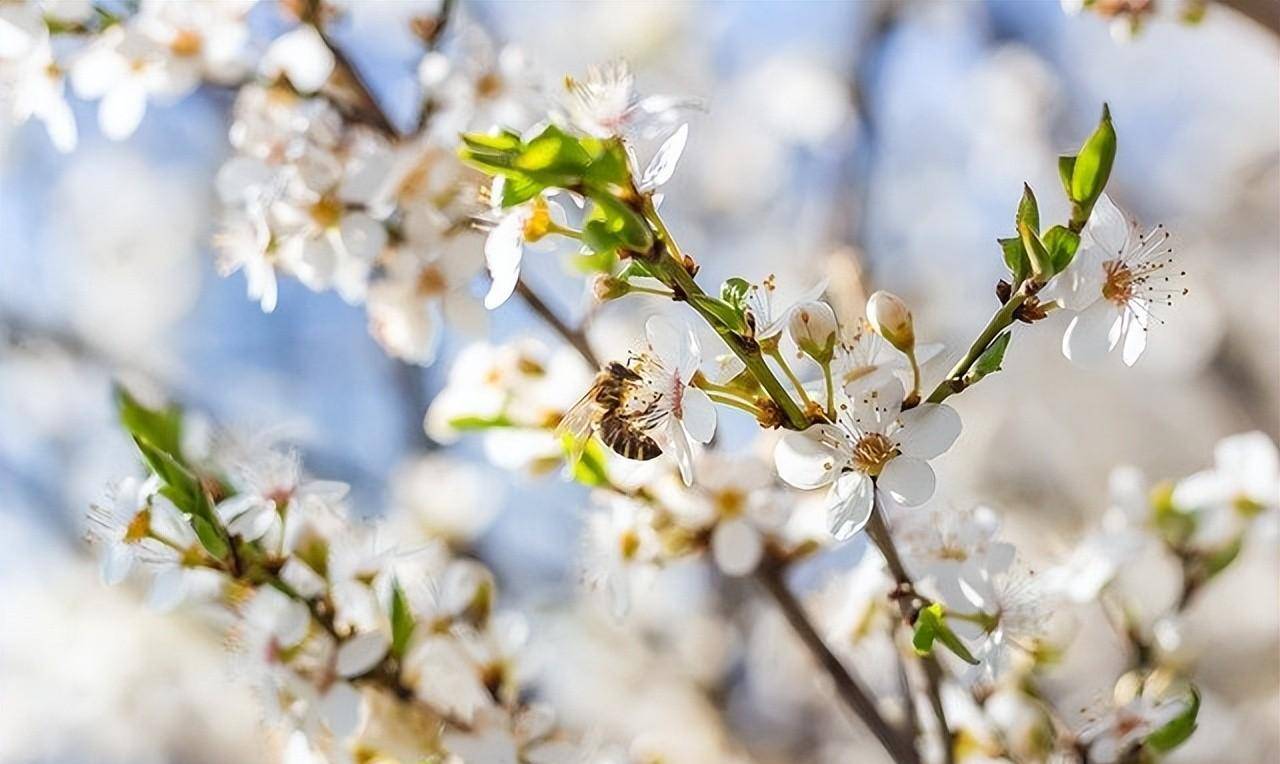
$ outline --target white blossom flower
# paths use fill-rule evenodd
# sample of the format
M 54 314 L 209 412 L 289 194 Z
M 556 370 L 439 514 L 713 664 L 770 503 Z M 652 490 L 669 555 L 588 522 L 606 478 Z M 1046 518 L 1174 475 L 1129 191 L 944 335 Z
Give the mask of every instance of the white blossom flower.
M 945 602 L 949 609 L 956 613 L 947 620 L 961 636 L 982 638 L 975 655 L 980 662 L 973 671 L 988 678 L 999 678 L 1008 666 L 1011 651 L 1015 649 L 1029 653 L 1034 651 L 1036 641 L 1042 637 L 1051 614 L 1050 602 L 1038 580 L 1027 570 L 1016 566 L 1004 572 L 991 575 L 984 581 L 972 585 L 966 582 L 956 589 L 960 599 Z M 974 615 L 976 611 L 982 619 L 962 619 L 959 614 Z
M 698 100 L 661 96 L 640 97 L 636 92 L 634 76 L 625 61 L 616 60 L 604 65 L 590 67 L 584 81 L 567 77 L 565 83 L 568 94 L 564 104 L 569 122 L 586 133 L 600 138 L 621 137 L 652 137 L 673 130 L 683 111 L 699 106 Z
M 215 235 L 213 243 L 218 253 L 218 269 L 221 276 L 226 277 L 240 270 L 244 270 L 248 296 L 259 303 L 261 310 L 266 313 L 272 313 L 278 304 L 278 285 L 275 265 L 276 259 L 268 226 L 261 217 L 245 214 L 232 214 L 225 217 L 219 233 Z
M 333 72 L 335 61 L 334 55 L 315 28 L 308 24 L 302 24 L 277 38 L 269 46 L 260 63 L 261 72 L 268 77 L 286 76 L 290 84 L 301 93 L 310 94 L 320 90 Z
M 842 387 L 847 396 L 856 397 L 861 391 L 878 388 L 890 380 L 910 373 L 910 363 L 906 355 L 892 345 L 873 329 L 867 321 L 859 320 L 853 337 L 836 345 L 832 361 L 833 382 Z M 923 344 L 916 347 L 917 362 L 922 366 L 940 355 L 943 346 L 939 344 Z
M 1103 714 L 1083 725 L 1077 733 L 1078 739 L 1088 747 L 1090 759 L 1104 764 L 1119 761 L 1130 748 L 1142 741 L 1145 737 L 1176 718 L 1187 709 L 1187 701 L 1182 698 L 1171 698 L 1153 699 L 1146 695 L 1139 695 L 1126 703 L 1113 706 Z
M 38 7 L 32 4 L 0 4 L 0 119 L 15 124 L 21 124 L 34 117 L 43 123 L 55 148 L 65 153 L 74 149 L 77 142 L 77 129 L 72 112 L 65 98 L 65 86 L 62 68 L 54 58 L 47 26 Z
M 167 0 L 144 0 L 133 22 L 141 32 L 168 51 L 165 63 L 171 79 L 194 83 L 202 79 L 229 84 L 242 75 L 247 67 L 246 50 L 249 39 L 249 28 L 245 18 L 255 0 L 186 0 L 182 2 Z
M 1104 193 L 1096 203 L 1080 241 L 1077 253 L 1066 269 L 1054 277 L 1041 293 L 1042 301 L 1056 300 L 1063 308 L 1075 312 L 1062 341 L 1063 354 L 1070 359 L 1084 363 L 1098 362 L 1119 345 L 1125 365 L 1134 365 L 1145 348 L 1150 323 L 1160 320 L 1153 315 L 1156 308 L 1170 306 L 1174 297 L 1187 291 L 1174 283 L 1183 273 L 1174 271 L 1172 249 L 1167 246 L 1169 235 L 1161 225 L 1143 235 Z
M 259 442 L 235 457 L 228 466 L 228 476 L 237 493 L 217 504 L 215 511 L 231 533 L 252 542 L 270 535 L 270 540 L 286 550 L 292 549 L 300 521 L 310 514 L 339 511 L 342 501 L 349 489 L 347 484 L 335 481 L 308 480 L 303 476 L 299 454 L 293 450 L 279 450 Z M 291 518 L 300 512 L 304 518 Z
M 441 51 L 430 51 L 420 60 L 417 72 L 431 116 L 428 128 L 432 135 L 454 138 L 458 132 L 468 130 L 488 130 L 496 126 L 520 129 L 527 127 L 545 111 L 541 89 L 541 76 L 522 49 L 515 45 L 496 45 L 492 37 L 476 25 L 468 25 L 461 30 L 448 54 Z
M 987 507 L 980 506 L 963 510 L 938 508 L 926 513 L 912 513 L 897 532 L 902 542 L 902 553 L 909 568 L 918 579 L 930 579 L 936 584 L 947 601 L 958 601 L 962 586 L 981 587 L 985 581 L 1008 570 L 1014 559 L 1015 551 L 1013 545 L 999 540 L 1000 521 L 995 512 Z
M 484 247 L 485 260 L 492 282 L 484 301 L 485 307 L 492 310 L 502 305 L 513 293 L 519 278 L 521 262 L 526 247 L 544 249 L 554 245 L 554 241 L 546 237 L 564 229 L 566 218 L 560 205 L 542 193 L 527 202 L 500 211 L 498 221 L 489 232 Z M 501 198 L 502 178 L 497 178 L 492 198 L 496 200 Z
M 649 520 L 650 509 L 623 496 L 611 496 L 607 508 L 603 511 L 592 512 L 587 518 L 585 543 L 586 549 L 583 561 L 583 577 L 589 588 L 606 593 L 612 614 L 619 619 L 629 611 L 634 591 L 648 582 L 654 574 L 660 549 L 659 542 Z
M 1223 438 L 1214 448 L 1214 468 L 1191 475 L 1177 483 L 1172 498 L 1174 505 L 1184 510 L 1196 512 L 1196 527 L 1192 540 L 1195 545 L 1208 549 L 1220 548 L 1238 536 L 1250 522 L 1263 513 L 1274 515 L 1280 508 L 1280 455 L 1271 439 L 1262 432 L 1255 431 Z
M 947 451 L 962 429 L 958 413 L 945 404 L 925 404 L 903 411 L 904 386 L 894 379 L 879 388 L 839 402 L 836 423 L 817 423 L 803 432 L 787 432 L 775 448 L 776 469 L 784 481 L 798 488 L 813 489 L 829 485 L 827 508 L 830 531 L 839 541 L 850 537 L 864 526 L 873 508 L 873 494 L 877 487 L 902 504 L 913 506 L 925 502 L 934 492 L 935 476 L 927 461 Z
M 692 331 L 686 326 L 682 327 L 660 316 L 653 316 L 646 323 L 647 351 L 638 357 L 634 370 L 640 378 L 641 391 L 630 397 L 641 409 L 624 412 L 656 442 L 662 450 L 674 459 L 686 484 L 691 485 L 693 481 L 693 442 L 708 443 L 714 435 L 716 423 L 716 408 L 704 391 L 690 385 L 701 363 L 700 345 Z
M 759 283 L 752 284 L 747 291 L 745 302 L 747 316 L 755 339 L 759 341 L 766 341 L 778 336 L 787 326 L 795 305 L 817 300 L 826 289 L 826 282 L 821 282 L 802 293 L 794 302 L 787 303 L 785 307 L 778 306 L 775 302 L 776 278 L 772 274 Z

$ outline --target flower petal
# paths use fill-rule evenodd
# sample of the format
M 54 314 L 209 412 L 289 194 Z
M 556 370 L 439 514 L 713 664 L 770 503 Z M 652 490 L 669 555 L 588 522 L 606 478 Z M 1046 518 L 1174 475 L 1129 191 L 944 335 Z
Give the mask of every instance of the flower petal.
M 668 182 L 673 175 L 677 164 L 686 146 L 688 135 L 688 125 L 684 123 L 662 145 L 656 153 L 642 175 L 641 188 L 645 190 L 652 190 Z
M 361 694 L 347 682 L 335 682 L 324 695 L 320 704 L 320 713 L 326 725 L 337 739 L 345 739 L 355 734 L 360 726 L 363 700 Z
M 1123 211 L 1118 208 L 1107 194 L 1103 193 L 1098 199 L 1091 212 L 1086 230 L 1087 235 L 1107 253 L 1107 259 L 1113 259 L 1122 255 L 1131 231 L 1131 226 Z
M 105 94 L 99 105 L 98 120 L 103 134 L 113 140 L 123 140 L 132 135 L 142 120 L 146 107 L 146 91 L 140 79 L 136 77 L 125 77 Z
M 1121 314 L 1112 304 L 1104 300 L 1098 300 L 1081 313 L 1073 317 L 1063 337 L 1062 348 L 1064 356 L 1073 361 L 1084 365 L 1096 364 L 1105 358 L 1108 353 L 1114 346 L 1114 342 L 1111 338 L 1121 319 Z
M 711 550 L 717 565 L 726 575 L 737 576 L 746 575 L 755 569 L 763 554 L 763 544 L 759 533 L 749 522 L 739 519 L 718 523 L 711 540 Z
M 341 677 L 348 678 L 359 676 L 369 671 L 385 656 L 390 646 L 389 639 L 380 631 L 370 631 L 358 634 L 342 643 L 337 652 L 335 663 L 336 670 Z
M 853 471 L 844 473 L 834 483 L 827 497 L 826 506 L 828 526 L 833 537 L 839 541 L 847 540 L 864 527 L 869 518 L 873 508 L 874 483 L 865 473 Z
M 518 279 L 524 246 L 523 237 L 524 216 L 519 210 L 509 214 L 490 232 L 486 240 L 484 250 L 486 264 L 493 282 L 484 300 L 485 308 L 495 309 L 506 301 L 514 291 Z
M 837 453 L 823 441 L 828 437 L 843 439 L 843 432 L 833 425 L 818 424 L 802 432 L 787 432 L 779 439 L 774 452 L 775 465 L 779 476 L 783 481 L 797 488 L 812 489 L 826 485 L 834 481 L 837 468 Z
M 689 387 L 684 390 L 682 402 L 682 423 L 688 436 L 699 443 L 708 443 L 714 435 L 716 427 L 717 417 L 715 406 L 705 392 L 697 388 Z
M 668 368 L 677 372 L 683 381 L 688 382 L 700 362 L 700 349 L 695 337 L 687 326 L 679 324 L 663 316 L 653 316 L 645 323 L 646 337 L 651 349 Z
M 936 480 L 933 470 L 925 460 L 907 456 L 898 456 L 887 463 L 878 479 L 878 486 L 899 503 L 908 506 L 917 506 L 928 500 L 934 493 Z
M 925 403 L 902 413 L 899 419 L 901 427 L 895 435 L 900 449 L 904 455 L 926 459 L 933 458 L 946 452 L 959 436 L 962 426 L 959 414 L 948 405 Z
M 1133 366 L 1137 361 L 1146 347 L 1148 330 L 1146 318 L 1146 306 L 1135 311 L 1131 309 L 1127 314 L 1122 326 L 1123 343 L 1122 350 L 1122 360 L 1128 366 Z
M 175 564 L 166 566 L 159 571 L 154 578 L 148 593 L 147 603 L 150 608 L 161 613 L 170 611 L 182 602 L 186 594 L 186 571 L 180 566 Z
M 101 561 L 101 579 L 105 585 L 117 585 L 126 578 L 133 567 L 135 556 L 133 548 L 125 543 L 111 543 L 104 550 Z

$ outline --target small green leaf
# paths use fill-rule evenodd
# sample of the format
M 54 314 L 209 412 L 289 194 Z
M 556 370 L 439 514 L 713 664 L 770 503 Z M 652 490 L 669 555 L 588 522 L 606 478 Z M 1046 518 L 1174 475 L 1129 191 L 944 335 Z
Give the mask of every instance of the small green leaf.
M 1079 234 L 1061 225 L 1055 225 L 1046 232 L 1042 238 L 1054 274 L 1061 273 L 1070 263 L 1074 259 L 1080 240 Z
M 544 185 L 523 174 L 513 173 L 504 176 L 500 201 L 502 208 L 508 208 L 520 204 L 534 198 L 545 189 Z
M 1011 274 L 1012 283 L 1015 287 L 1025 280 L 1030 271 L 1030 263 L 1020 237 L 997 239 L 1001 247 L 1004 261 Z
M 1144 741 L 1146 746 L 1156 751 L 1164 753 L 1172 750 L 1182 744 L 1193 734 L 1197 727 L 1197 719 L 1201 701 L 1200 695 L 1196 686 L 1190 685 L 1189 690 L 1191 698 L 1186 709 L 1176 717 L 1158 729 L 1148 734 Z
M 615 252 L 622 250 L 637 252 L 646 252 L 653 246 L 652 233 L 647 222 L 638 212 L 608 195 L 593 196 L 595 202 L 583 229 L 582 241 L 595 252 Z
M 146 441 L 160 450 L 171 455 L 177 460 L 181 461 L 181 435 L 182 413 L 180 408 L 172 406 L 162 409 L 150 409 L 142 404 L 123 386 L 116 384 L 113 391 L 121 423 L 130 434 Z
M 1024 192 L 1019 204 L 1015 220 L 1015 225 L 1020 228 L 1024 224 L 1035 233 L 1039 233 L 1040 227 L 1038 205 L 1032 189 L 1028 184 L 1024 184 Z
M 473 415 L 456 417 L 447 421 L 448 427 L 463 432 L 478 431 L 495 428 L 504 428 L 513 427 L 514 423 L 503 413 L 491 416 L 485 416 Z
M 192 525 L 203 546 L 214 556 L 221 560 L 228 552 L 227 539 L 208 496 L 197 477 L 171 456 L 135 435 L 134 440 L 147 464 L 163 483 L 160 493 L 170 500 L 181 511 L 191 518 Z
M 580 176 L 584 174 L 592 159 L 577 137 L 568 134 L 556 125 L 550 125 L 521 149 L 513 164 L 513 168 L 528 173 L 532 178 L 544 175 L 567 176 Z
M 1101 119 L 1093 134 L 1086 140 L 1074 162 L 1070 196 L 1073 201 L 1091 210 L 1094 203 L 1101 194 L 1109 178 L 1117 147 L 1116 135 L 1112 122 L 1108 106 L 1104 104 Z
M 1002 367 L 1002 362 L 1012 334 L 1007 330 L 996 337 L 988 347 L 982 353 L 965 376 L 965 384 L 972 384 L 993 373 L 1000 371 Z
M 706 295 L 689 295 L 689 301 L 693 307 L 701 312 L 709 313 L 721 324 L 732 331 L 740 333 L 745 331 L 746 327 L 742 312 L 733 306 L 717 298 Z
M 922 609 L 917 618 L 912 641 L 913 647 L 918 655 L 927 655 L 932 652 L 935 641 L 940 641 L 952 652 L 966 662 L 976 666 L 979 662 L 959 638 L 945 622 L 945 612 L 941 603 L 934 603 Z
M 572 464 L 572 476 L 575 482 L 590 488 L 608 486 L 612 484 L 608 473 L 606 456 L 603 449 L 599 443 L 593 439 L 588 439 L 585 443 L 581 443 L 578 447 L 576 462 Z
M 1047 251 L 1036 233 L 1025 223 L 1021 223 L 1018 228 L 1023 248 L 1027 255 L 1032 276 L 1042 282 L 1052 275 L 1052 265 Z
M 740 312 L 745 310 L 746 297 L 750 290 L 750 284 L 745 279 L 734 277 L 725 281 L 720 289 L 721 300 Z
M 1058 163 L 1058 168 L 1061 181 L 1063 185 L 1065 195 L 1070 200 L 1072 196 L 1072 180 L 1076 158 L 1075 156 L 1067 155 L 1059 156 Z
M 1213 577 L 1225 570 L 1238 557 L 1243 545 L 1243 535 L 1239 535 L 1222 547 L 1208 554 L 1203 560 L 1204 570 L 1208 577 Z
M 390 618 L 392 630 L 392 637 L 391 654 L 398 659 L 403 657 L 407 648 L 416 625 L 414 615 L 404 592 L 397 579 L 392 581 L 391 606 Z

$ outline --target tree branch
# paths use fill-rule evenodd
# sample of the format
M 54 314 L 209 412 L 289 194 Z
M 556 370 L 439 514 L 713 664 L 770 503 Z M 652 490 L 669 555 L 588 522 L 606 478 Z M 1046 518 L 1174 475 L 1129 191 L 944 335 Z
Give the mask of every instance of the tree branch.
M 1219 4 L 1229 8 L 1246 17 L 1267 30 L 1274 35 L 1280 38 L 1280 3 L 1276 0 L 1216 0 Z
M 572 346 L 593 369 L 598 369 L 602 366 L 600 361 L 591 348 L 584 332 L 579 328 L 572 327 L 560 318 L 541 297 L 522 277 L 517 281 L 516 292 L 538 316 Z
M 865 724 L 896 762 L 910 764 L 919 763 L 919 756 L 912 741 L 893 728 L 878 711 L 873 700 L 856 677 L 830 650 L 809 620 L 802 605 L 789 590 L 783 578 L 783 564 L 775 560 L 764 560 L 754 575 L 782 611 L 792 629 L 831 679 L 838 695 L 846 706 Z

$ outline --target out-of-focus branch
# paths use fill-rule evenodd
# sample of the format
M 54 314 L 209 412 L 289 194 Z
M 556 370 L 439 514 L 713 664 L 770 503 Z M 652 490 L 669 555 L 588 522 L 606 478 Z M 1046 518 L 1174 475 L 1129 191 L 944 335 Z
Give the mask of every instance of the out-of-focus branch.
M 829 649 L 810 621 L 802 605 L 791 592 L 783 578 L 784 566 L 776 560 L 765 560 L 757 570 L 756 577 L 781 610 L 792 629 L 831 679 L 841 700 L 866 725 L 896 762 L 911 764 L 919 763 L 919 756 L 911 739 L 893 728 L 878 711 L 872 698 L 855 675 Z
M 866 527 L 867 533 L 884 558 L 897 587 L 895 595 L 902 617 L 909 628 L 913 626 L 917 616 L 915 601 L 915 584 L 902 562 L 883 516 L 881 507 L 877 499 L 874 504 L 872 513 Z M 945 761 L 951 764 L 955 761 L 954 756 L 953 736 L 947 721 L 940 693 L 943 671 L 935 655 L 929 654 L 921 658 L 926 681 L 926 693 L 937 721 L 944 746 Z
M 1269 31 L 1275 36 L 1280 37 L 1280 0 L 1216 0 L 1219 4 L 1227 7 L 1248 18 Z
M 517 281 L 516 292 L 541 319 L 575 349 L 593 369 L 598 369 L 602 364 L 592 349 L 583 331 L 567 324 L 522 277 Z

